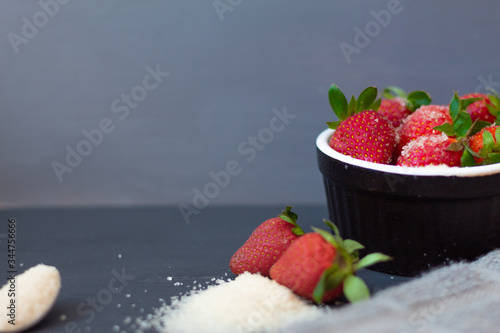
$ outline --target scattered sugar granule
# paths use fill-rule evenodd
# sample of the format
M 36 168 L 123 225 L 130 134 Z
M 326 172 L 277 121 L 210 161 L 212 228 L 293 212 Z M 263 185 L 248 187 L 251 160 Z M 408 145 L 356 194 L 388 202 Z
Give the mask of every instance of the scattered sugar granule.
M 67 316 L 63 314 L 63 315 L 60 316 L 60 321 L 65 321 L 67 318 Z
M 144 321 L 138 320 L 138 324 L 141 329 L 155 328 L 158 332 L 195 333 L 211 333 L 260 332 L 264 330 L 275 330 L 305 319 L 310 320 L 322 314 L 325 310 L 309 304 L 294 294 L 287 288 L 270 279 L 257 274 L 243 273 L 234 280 L 227 282 L 220 280 L 217 285 L 208 286 L 205 290 L 194 291 L 177 299 L 172 299 L 172 303 L 159 308 L 151 318 Z
M 126 294 L 125 296 L 126 298 L 130 298 L 131 296 L 131 294 Z
M 122 258 L 122 254 L 118 254 L 118 258 L 121 259 Z
M 168 281 L 172 281 L 173 278 L 170 276 L 168 277 L 167 278 Z

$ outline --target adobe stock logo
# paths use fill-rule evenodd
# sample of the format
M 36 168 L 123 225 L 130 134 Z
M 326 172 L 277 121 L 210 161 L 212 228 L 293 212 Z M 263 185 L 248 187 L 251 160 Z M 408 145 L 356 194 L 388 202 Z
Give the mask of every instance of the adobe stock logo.
M 80 324 L 76 321 L 69 321 L 64 326 L 64 331 L 59 333 L 66 333 L 91 332 L 91 326 L 81 327 L 79 325 L 90 325 L 100 313 L 102 313 L 105 308 L 115 300 L 118 295 L 122 293 L 135 278 L 136 277 L 127 273 L 124 266 L 121 270 L 113 269 L 111 272 L 112 277 L 108 281 L 106 285 L 96 293 L 95 293 L 93 297 L 89 296 L 83 301 L 76 306 L 75 313 L 78 317 L 83 319 Z
M 491 93 L 491 90 L 498 90 L 499 87 L 500 89 L 500 82 L 498 81 L 494 81 L 493 79 L 493 75 L 491 72 L 486 78 L 481 75 L 477 77 L 480 83 L 476 86 L 475 93 L 480 93 L 484 88 L 484 92 L 489 93 Z
M 354 27 L 355 35 L 353 39 L 354 46 L 344 41 L 342 41 L 339 45 L 342 52 L 348 64 L 351 63 L 353 54 L 360 54 L 362 49 L 366 48 L 370 44 L 371 40 L 379 35 L 383 28 L 387 27 L 391 22 L 393 15 L 401 14 L 403 7 L 399 0 L 388 0 L 387 9 L 384 9 L 377 11 L 371 9 L 370 14 L 374 19 L 366 23 L 363 30 L 357 26 Z
M 40 9 L 32 15 L 31 19 L 24 16 L 21 18 L 22 24 L 20 35 L 13 32 L 8 32 L 7 37 L 16 55 L 20 51 L 19 47 L 23 44 L 27 44 L 31 40 L 37 36 L 40 30 L 47 25 L 51 18 L 53 18 L 60 12 L 60 6 L 68 4 L 71 0 L 39 0 L 38 3 Z
M 233 12 L 236 7 L 240 5 L 243 1 L 244 0 L 213 0 L 212 4 L 221 22 L 224 21 L 224 16 L 226 12 Z
M 89 130 L 84 128 L 81 133 L 84 137 L 74 145 L 65 145 L 66 156 L 62 162 L 55 160 L 51 164 L 54 173 L 60 183 L 64 181 L 64 176 L 73 172 L 75 168 L 82 164 L 85 158 L 92 154 L 95 148 L 101 145 L 107 135 L 113 132 L 117 128 L 116 121 L 104 116 L 98 123 L 96 127 Z M 130 89 L 129 93 L 121 93 L 119 97 L 114 99 L 110 105 L 110 111 L 117 116 L 120 121 L 126 120 L 129 116 L 132 110 L 137 109 L 141 103 L 148 97 L 149 93 L 158 88 L 165 78 L 169 76 L 169 72 L 161 71 L 159 63 L 156 67 L 146 66 L 145 69 L 146 73 L 139 84 Z
M 213 171 L 208 172 L 209 181 L 200 187 L 196 187 L 192 189 L 193 195 L 190 203 L 181 202 L 178 206 L 179 210 L 186 224 L 189 224 L 192 215 L 199 215 L 202 210 L 209 206 L 210 202 L 214 199 L 219 196 L 222 191 L 228 187 L 234 177 L 242 173 L 244 169 L 244 163 L 235 159 L 226 162 L 223 169 L 215 172 Z M 281 111 L 276 108 L 272 109 L 272 116 L 267 124 L 258 131 L 256 135 L 250 135 L 244 140 L 237 145 L 237 153 L 246 163 L 250 163 L 255 160 L 260 152 L 273 142 L 277 134 L 284 130 L 297 115 L 289 114 L 285 105 Z

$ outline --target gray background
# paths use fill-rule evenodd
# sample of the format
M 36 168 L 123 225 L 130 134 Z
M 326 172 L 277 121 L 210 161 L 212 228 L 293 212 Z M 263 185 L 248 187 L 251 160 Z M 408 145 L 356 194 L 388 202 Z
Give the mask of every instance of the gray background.
M 386 10 L 392 1 L 293 1 L 220 0 L 230 9 L 219 15 L 212 1 L 69 1 L 54 8 L 54 0 L 36 1 L 3 0 L 0 18 L 0 203 L 5 206 L 118 205 L 192 205 L 195 189 L 203 190 L 211 180 L 209 173 L 225 169 L 227 161 L 236 160 L 242 172 L 231 177 L 229 184 L 208 200 L 210 205 L 235 204 L 324 204 L 322 180 L 316 165 L 315 138 L 334 117 L 327 100 L 327 88 L 334 81 L 349 95 L 358 93 L 368 85 L 385 86 L 393 83 L 408 90 L 427 89 L 439 104 L 449 103 L 454 89 L 464 93 L 484 89 L 484 84 L 500 87 L 499 6 L 497 1 L 400 1 L 398 13 L 372 33 L 374 37 L 347 61 L 340 47 L 341 42 L 355 45 L 356 28 L 374 27 L 375 19 L 371 11 Z M 95 129 L 103 118 L 109 118 L 114 127 L 82 162 L 59 180 L 51 165 L 55 161 L 65 164 L 66 146 L 74 148 L 85 138 L 81 131 Z M 112 102 L 143 82 L 148 67 L 171 73 L 123 120 L 112 109 Z M 248 162 L 238 146 L 268 127 L 276 109 L 285 109 L 296 117 Z M 15 49 L 10 39 L 15 35 L 23 37 L 23 26 L 38 19 L 39 30 Z M 52 4 L 51 15 L 40 13 L 47 4 Z

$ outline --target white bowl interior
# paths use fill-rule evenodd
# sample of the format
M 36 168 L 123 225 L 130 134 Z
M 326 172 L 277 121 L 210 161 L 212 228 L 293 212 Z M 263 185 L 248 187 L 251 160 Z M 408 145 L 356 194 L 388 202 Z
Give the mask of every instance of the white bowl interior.
M 340 153 L 336 151 L 329 146 L 329 140 L 335 131 L 331 129 L 326 129 L 318 135 L 316 142 L 317 147 L 325 154 L 335 159 L 343 162 L 347 164 L 369 169 L 385 172 L 404 175 L 427 176 L 445 176 L 472 177 L 483 176 L 500 173 L 500 163 L 488 165 L 471 167 L 459 167 L 437 166 L 415 167 L 406 167 L 381 164 L 360 160 Z

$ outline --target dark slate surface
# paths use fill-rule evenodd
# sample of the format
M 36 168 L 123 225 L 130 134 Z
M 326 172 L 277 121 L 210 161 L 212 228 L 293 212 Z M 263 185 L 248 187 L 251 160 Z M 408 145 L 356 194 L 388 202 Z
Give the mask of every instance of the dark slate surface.
M 4 253 L 4 263 L 0 262 L 0 269 L 6 272 L 7 252 L 5 239 L 8 219 L 15 218 L 17 225 L 16 235 L 17 245 L 16 259 L 19 272 L 40 263 L 57 266 L 62 276 L 62 289 L 56 304 L 47 317 L 29 332 L 133 332 L 133 326 L 127 323 L 127 317 L 133 320 L 141 316 L 145 316 L 161 305 L 161 299 L 169 301 L 170 297 L 190 290 L 195 283 L 204 285 L 213 278 L 234 278 L 228 267 L 228 260 L 256 226 L 269 217 L 276 216 L 283 207 L 264 207 L 229 207 L 207 208 L 186 225 L 177 208 L 91 208 L 59 209 L 16 209 L 0 211 L 0 248 Z M 299 221 L 306 230 L 312 225 L 320 227 L 327 210 L 321 206 L 298 206 L 294 209 L 299 215 Z M 361 274 L 366 280 L 373 292 L 406 279 L 364 270 Z

